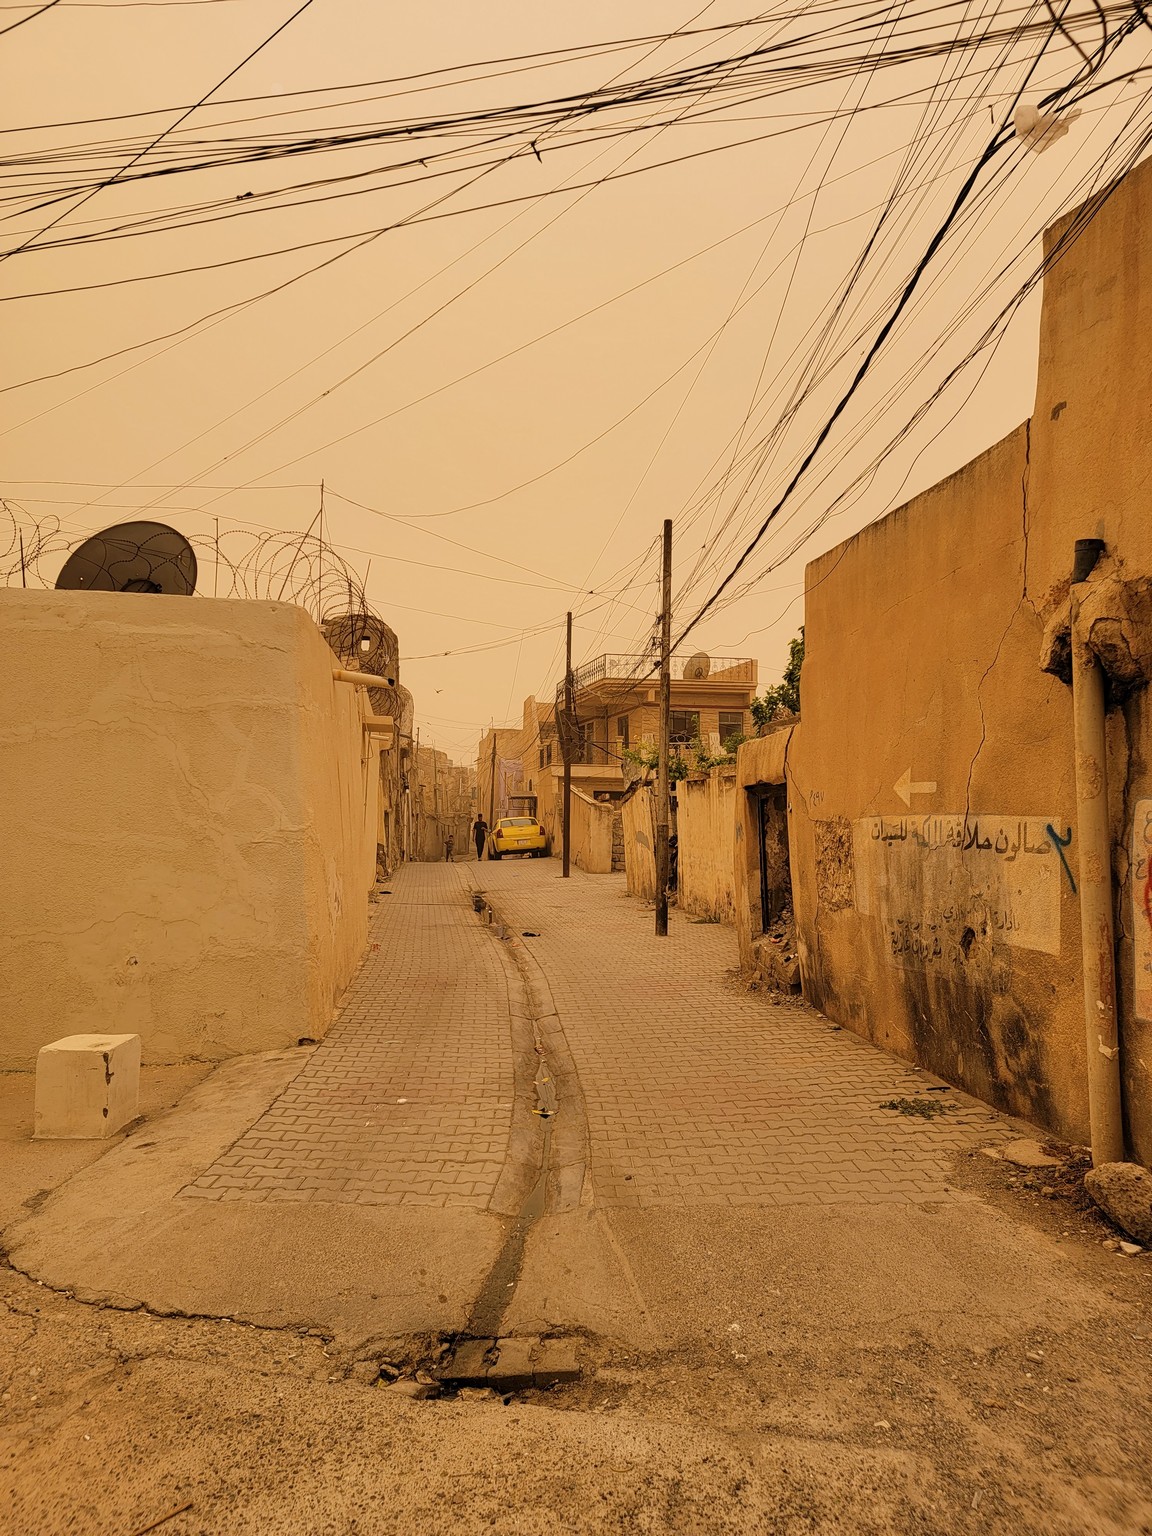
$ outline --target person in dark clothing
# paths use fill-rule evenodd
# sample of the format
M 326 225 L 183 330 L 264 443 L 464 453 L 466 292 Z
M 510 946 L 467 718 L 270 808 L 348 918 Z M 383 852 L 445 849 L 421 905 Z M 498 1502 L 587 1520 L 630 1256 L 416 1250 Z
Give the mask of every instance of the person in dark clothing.
M 454 834 L 450 831 L 445 838 L 445 851 L 446 861 L 450 862 L 454 862 Z
M 477 817 L 473 827 L 473 834 L 476 850 L 477 861 L 482 860 L 488 833 L 488 824 L 482 815 Z

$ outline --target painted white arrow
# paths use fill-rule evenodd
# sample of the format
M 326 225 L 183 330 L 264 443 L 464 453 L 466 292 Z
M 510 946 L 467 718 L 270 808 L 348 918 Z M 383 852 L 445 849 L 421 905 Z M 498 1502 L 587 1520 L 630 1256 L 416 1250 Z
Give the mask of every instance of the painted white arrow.
M 907 768 L 893 788 L 906 806 L 910 807 L 912 794 L 931 794 L 937 791 L 937 781 L 911 781 L 911 770 Z

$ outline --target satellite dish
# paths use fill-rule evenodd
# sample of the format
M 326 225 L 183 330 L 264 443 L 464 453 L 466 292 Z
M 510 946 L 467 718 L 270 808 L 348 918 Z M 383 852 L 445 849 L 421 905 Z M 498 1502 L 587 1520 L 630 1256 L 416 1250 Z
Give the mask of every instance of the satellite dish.
M 55 583 L 57 590 L 86 590 L 191 595 L 196 585 L 197 563 L 191 544 L 176 530 L 160 523 L 140 521 L 115 525 L 88 539 L 69 556 Z
M 684 665 L 682 677 L 686 680 L 704 680 L 708 678 L 710 671 L 710 657 L 704 653 L 695 653 Z

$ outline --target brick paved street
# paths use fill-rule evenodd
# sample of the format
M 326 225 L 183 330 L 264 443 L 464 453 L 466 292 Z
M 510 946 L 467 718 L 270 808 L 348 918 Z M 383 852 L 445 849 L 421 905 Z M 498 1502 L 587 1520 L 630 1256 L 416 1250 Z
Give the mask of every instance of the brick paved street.
M 672 912 L 669 938 L 654 938 L 652 911 L 626 896 L 623 876 L 589 876 L 574 868 L 567 883 L 559 878 L 559 861 L 471 865 L 469 873 L 515 930 L 539 930 L 539 937 L 520 940 L 544 972 L 580 1078 L 588 1119 L 594 1200 L 614 1206 L 868 1203 L 948 1200 L 950 1156 L 1021 1132 L 1013 1122 L 953 1090 L 928 1095 L 948 1109 L 932 1121 L 880 1108 L 883 1101 L 911 1096 L 934 1081 L 830 1023 L 800 1002 L 771 1003 L 732 984 L 737 950 L 733 931 Z
M 506 861 L 499 864 L 406 865 L 374 912 L 373 945 L 326 1040 L 257 1123 L 182 1193 L 197 1199 L 489 1207 L 507 1154 L 514 1095 L 509 986 L 512 952 L 475 916 L 468 887 L 482 886 L 514 931 L 539 930 L 539 938 L 514 938 L 546 978 L 582 1090 L 591 1163 L 583 1196 L 611 1206 L 874 1203 L 949 1199 L 949 1156 L 1013 1133 L 1011 1122 L 953 1091 L 932 1095 L 947 1111 L 931 1121 L 879 1107 L 921 1089 L 927 1079 L 796 1002 L 770 1003 L 734 985 L 735 943 L 731 930 L 673 913 L 669 939 L 655 940 L 651 912 L 626 896 L 622 877 L 573 874 L 563 883 L 557 861 Z
M 622 877 L 573 875 L 562 883 L 557 860 L 508 860 L 497 865 L 406 865 L 374 911 L 371 950 L 326 1040 L 258 1122 L 183 1193 L 199 1200 L 294 1201 L 488 1207 L 507 1154 L 514 1086 L 508 984 L 511 953 L 473 913 L 467 888 L 481 886 L 517 935 L 529 928 L 540 937 L 512 938 L 545 977 L 582 1088 L 590 1162 L 583 1195 L 608 1206 L 883 1203 L 947 1199 L 950 1155 L 1013 1133 L 1011 1122 L 953 1091 L 932 1096 L 947 1109 L 932 1121 L 882 1109 L 882 1102 L 916 1093 L 926 1078 L 791 1000 L 772 1005 L 733 983 L 736 948 L 731 930 L 672 913 L 670 938 L 655 940 L 650 910 L 626 896 Z
M 477 922 L 468 900 L 463 866 L 408 864 L 373 913 L 370 950 L 327 1037 L 297 1076 L 250 1130 L 183 1192 L 185 1196 L 214 1200 L 318 1202 L 486 1207 L 504 1164 L 511 1116 L 513 1080 L 506 962 L 497 945 Z

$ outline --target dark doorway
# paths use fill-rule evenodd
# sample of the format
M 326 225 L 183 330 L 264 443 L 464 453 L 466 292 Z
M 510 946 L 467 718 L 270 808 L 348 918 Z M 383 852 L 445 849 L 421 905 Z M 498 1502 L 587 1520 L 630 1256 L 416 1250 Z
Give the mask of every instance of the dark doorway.
M 758 851 L 759 855 L 761 916 L 761 931 L 766 932 L 791 906 L 791 886 L 788 847 L 787 812 L 787 791 L 784 785 L 760 785 L 751 791 L 757 798 Z

